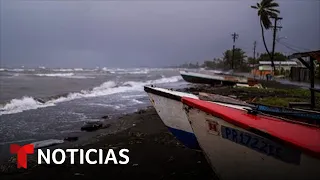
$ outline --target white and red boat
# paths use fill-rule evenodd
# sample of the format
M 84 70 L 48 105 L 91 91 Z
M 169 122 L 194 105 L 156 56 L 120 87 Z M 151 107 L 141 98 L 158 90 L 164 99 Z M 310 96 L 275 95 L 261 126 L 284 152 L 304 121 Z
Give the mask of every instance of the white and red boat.
M 262 179 L 266 180 L 275 179 L 320 179 L 320 128 L 313 126 L 285 121 L 276 117 L 257 114 L 252 114 L 245 111 L 193 98 L 183 97 L 182 101 L 191 126 L 200 146 L 217 175 L 221 179 L 253 179 L 258 180 Z
M 151 86 L 145 86 L 144 91 L 148 93 L 149 98 L 152 104 L 156 110 L 159 116 L 163 122 L 174 136 L 187 147 L 193 149 L 200 150 L 199 145 L 190 125 L 186 114 L 183 108 L 183 104 L 181 101 L 182 97 L 187 97 L 196 99 L 200 99 L 198 96 L 190 93 L 182 92 L 177 91 L 163 88 Z M 235 108 L 243 109 L 248 107 L 244 105 L 243 106 L 239 105 L 235 105 L 219 102 L 210 102 L 215 103 Z
M 201 84 L 220 85 L 230 85 L 243 84 L 247 84 L 252 81 L 248 81 L 248 78 L 240 76 L 238 76 L 227 74 L 217 74 L 212 72 L 206 71 L 202 71 L 201 73 L 195 72 L 184 71 L 180 71 L 180 74 L 185 81 L 193 83 Z

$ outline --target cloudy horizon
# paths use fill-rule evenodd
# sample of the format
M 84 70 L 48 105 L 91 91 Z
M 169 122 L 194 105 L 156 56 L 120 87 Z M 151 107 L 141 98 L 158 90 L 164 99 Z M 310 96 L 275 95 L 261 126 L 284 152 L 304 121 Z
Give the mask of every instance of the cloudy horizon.
M 43 66 L 73 68 L 71 67 L 93 68 L 97 66 L 102 67 L 161 67 L 181 64 L 187 62 L 201 62 L 221 57 L 224 51 L 232 48 L 231 33 L 236 32 L 240 35 L 236 43 L 236 47 L 242 48 L 251 57 L 253 53 L 253 42 L 257 40 L 257 53 L 265 52 L 261 36 L 261 32 L 256 10 L 249 7 L 259 1 L 254 0 L 232 1 L 147 1 L 22 1 L 0 0 L 0 18 L 1 22 L 0 31 L 0 67 L 17 67 L 21 66 L 32 67 Z M 320 1 L 316 0 L 295 1 L 279 0 L 283 29 L 278 33 L 278 37 L 286 37 L 281 39 L 282 44 L 276 43 L 276 50 L 288 54 L 298 51 L 306 51 L 320 49 L 320 20 Z M 268 32 L 266 38 L 271 48 L 271 32 Z

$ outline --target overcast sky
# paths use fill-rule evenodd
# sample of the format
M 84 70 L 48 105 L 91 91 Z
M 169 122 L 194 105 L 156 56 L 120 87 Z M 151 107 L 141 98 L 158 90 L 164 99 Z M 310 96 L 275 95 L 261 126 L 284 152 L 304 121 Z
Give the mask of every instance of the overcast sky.
M 264 52 L 261 36 L 261 32 L 256 11 L 249 7 L 259 1 L 249 0 L 174 1 L 170 0 L 162 1 L 80 1 L 30 1 L 0 0 L 1 32 L 0 40 L 1 44 L 0 48 L 1 66 L 15 66 L 78 67 L 137 67 L 150 66 L 155 67 L 180 64 L 186 62 L 199 62 L 221 56 L 226 49 L 232 48 L 231 33 L 236 32 L 240 35 L 235 45 L 245 50 L 252 57 L 253 42 L 257 40 L 257 52 Z M 283 43 L 296 50 L 301 51 L 320 49 L 320 0 L 279 0 L 283 27 L 279 34 Z M 296 52 L 278 43 L 275 50 L 287 53 Z M 271 43 L 271 35 L 266 38 Z

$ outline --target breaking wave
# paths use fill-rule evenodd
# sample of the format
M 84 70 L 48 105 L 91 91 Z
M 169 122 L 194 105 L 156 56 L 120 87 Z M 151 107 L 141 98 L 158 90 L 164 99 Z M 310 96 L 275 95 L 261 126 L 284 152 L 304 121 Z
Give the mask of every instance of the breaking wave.
M 20 99 L 13 99 L 5 105 L 0 105 L 0 115 L 17 113 L 29 110 L 47 107 L 54 106 L 58 103 L 69 101 L 82 98 L 88 98 L 92 97 L 103 96 L 119 93 L 129 92 L 136 91 L 143 91 L 143 86 L 151 84 L 158 84 L 178 82 L 182 79 L 181 76 L 171 76 L 173 77 L 162 78 L 155 80 L 151 80 L 142 82 L 136 81 L 129 81 L 122 83 L 118 84 L 113 81 L 108 81 L 104 83 L 99 86 L 95 87 L 91 90 L 83 90 L 79 92 L 75 93 L 70 93 L 63 97 L 54 98 L 47 101 L 37 100 L 37 98 L 29 97 L 23 97 Z M 137 100 L 132 100 L 136 103 L 141 103 Z
M 22 112 L 22 111 L 36 109 L 45 107 L 54 106 L 54 104 L 52 103 L 42 103 L 36 100 L 32 97 L 27 97 L 27 96 L 20 99 L 13 99 L 2 107 L 0 107 L 0 115 L 7 114 L 12 114 Z
M 20 72 L 23 72 L 25 70 L 23 69 L 6 69 L 6 71 Z
M 136 99 L 132 99 L 132 102 L 135 104 L 143 104 L 143 102 Z
M 76 78 L 83 79 L 90 78 L 94 78 L 96 77 L 92 77 L 84 76 L 76 75 L 73 73 L 52 73 L 50 74 L 35 74 L 36 76 L 47 77 L 55 77 L 70 78 Z
M 84 71 L 83 68 L 74 68 L 74 71 Z
M 69 72 L 74 70 L 72 69 L 66 69 L 60 68 L 62 69 L 52 69 L 52 71 L 59 72 Z
M 53 73 L 51 74 L 35 74 L 36 76 L 40 76 L 55 77 L 63 77 L 72 76 L 75 74 L 73 73 Z

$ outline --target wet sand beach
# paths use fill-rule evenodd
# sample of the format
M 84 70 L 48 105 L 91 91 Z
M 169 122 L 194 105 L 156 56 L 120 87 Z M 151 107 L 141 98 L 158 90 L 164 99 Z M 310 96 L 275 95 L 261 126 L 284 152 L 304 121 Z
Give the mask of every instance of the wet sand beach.
M 35 162 L 35 155 L 28 156 L 28 170 L 18 170 L 14 161 L 5 165 L 2 165 L 0 179 L 65 179 L 69 178 L 90 179 L 117 179 L 140 178 L 163 179 L 216 179 L 203 154 L 185 147 L 174 138 L 164 125 L 153 108 L 147 108 L 136 113 L 123 116 L 120 120 L 128 125 L 122 125 L 132 127 L 118 133 L 98 137 L 91 139 L 88 143 L 74 145 L 78 148 L 89 149 L 93 148 L 102 149 L 108 149 L 112 148 L 116 152 L 120 149 L 124 148 L 129 149 L 129 154 L 130 162 L 126 165 L 113 164 L 103 165 L 79 165 L 77 157 L 75 165 L 66 164 L 60 165 L 37 165 Z M 99 159 L 94 155 L 89 158 Z

